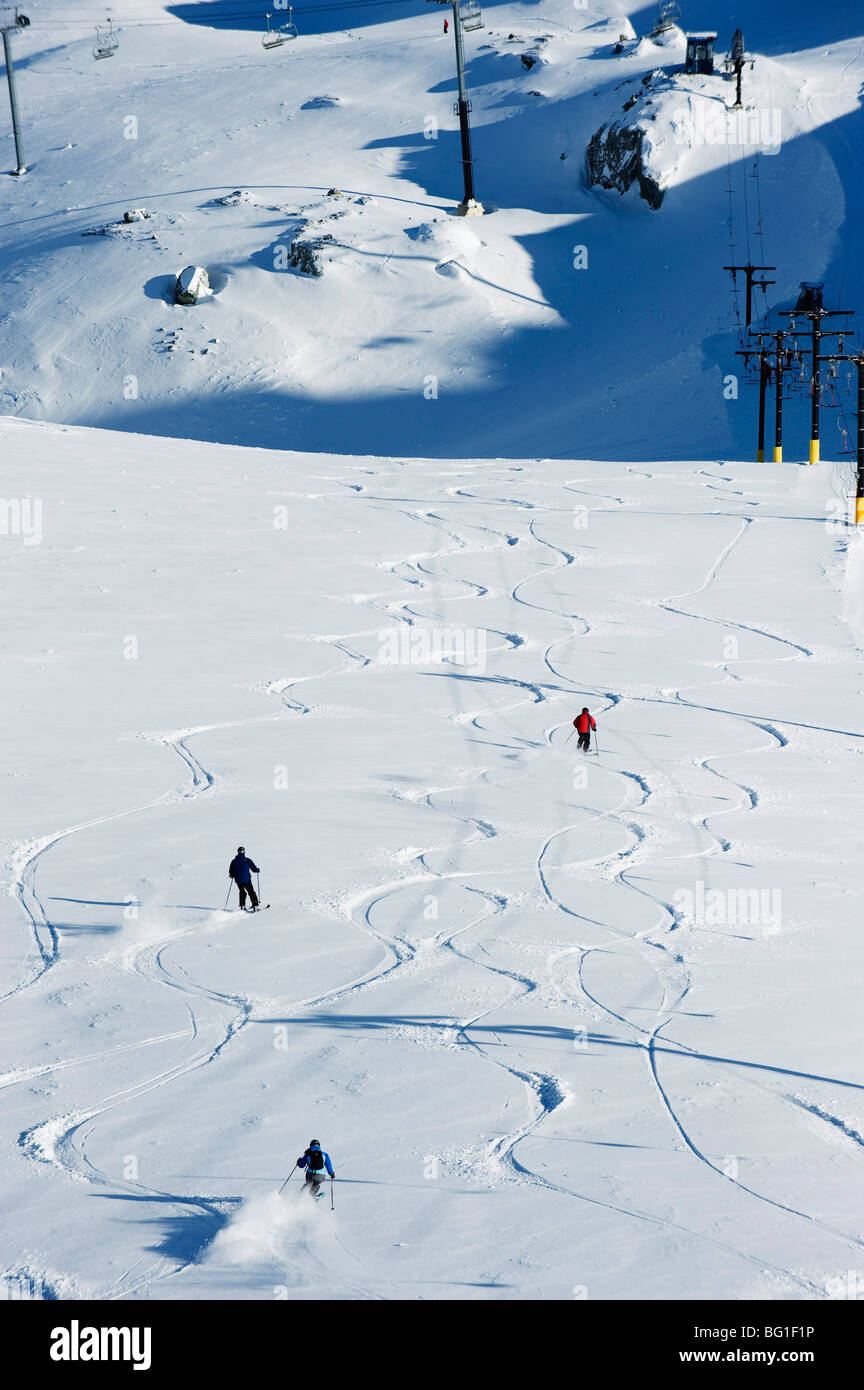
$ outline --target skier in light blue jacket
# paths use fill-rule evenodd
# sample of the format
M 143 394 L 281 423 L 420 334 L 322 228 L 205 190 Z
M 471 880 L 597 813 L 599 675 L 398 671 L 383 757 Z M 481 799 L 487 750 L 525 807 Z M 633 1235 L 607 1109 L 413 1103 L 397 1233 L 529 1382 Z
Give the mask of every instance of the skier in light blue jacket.
M 328 1174 L 331 1180 L 336 1179 L 329 1154 L 322 1150 L 318 1140 L 312 1140 L 304 1155 L 297 1160 L 297 1167 L 306 1170 L 306 1180 L 307 1188 L 313 1196 L 321 1196 L 320 1188 L 325 1178 Z

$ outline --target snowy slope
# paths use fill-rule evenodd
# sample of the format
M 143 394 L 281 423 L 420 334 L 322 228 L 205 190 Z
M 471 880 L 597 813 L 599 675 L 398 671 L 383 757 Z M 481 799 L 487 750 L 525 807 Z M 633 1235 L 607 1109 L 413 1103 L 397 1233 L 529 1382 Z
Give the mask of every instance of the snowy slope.
M 857 868 L 861 793 L 861 543 L 827 521 L 849 481 L 831 466 L 404 461 L 258 451 L 2 420 L 6 498 L 41 499 L 40 532 L 2 536 L 4 689 L 16 722 L 4 758 L 0 1166 L 7 1201 L 0 1269 L 64 1296 L 432 1299 L 818 1297 L 860 1263 L 864 1090 L 860 1079 L 862 942 Z M 311 1136 L 334 1155 L 336 1209 L 302 1207 L 297 1179 L 279 1203 L 274 1192 Z M 241 842 L 260 864 L 269 911 L 256 918 L 223 912 L 227 860 Z M 576 755 L 568 721 L 586 703 L 599 718 L 600 758 Z
M 260 48 L 261 8 L 236 1 L 166 6 L 154 0 L 119 0 L 112 12 L 122 32 L 117 57 L 95 64 L 90 53 L 96 15 L 49 0 L 33 0 L 30 29 L 15 40 L 29 175 L 0 182 L 1 408 L 11 415 L 265 447 L 456 457 L 549 455 L 624 458 L 753 457 L 755 428 L 754 391 L 724 392 L 724 377 L 739 372 L 729 278 L 728 164 L 732 171 L 736 256 L 778 265 L 770 305 L 790 304 L 801 279 L 826 280 L 829 302 L 860 307 L 861 107 L 864 47 L 859 6 L 771 2 L 755 7 L 703 0 L 685 6 L 684 25 L 717 27 L 723 53 L 738 22 L 757 64 L 745 73 L 745 96 L 782 140 L 760 162 L 757 208 L 752 146 L 682 135 L 673 98 L 653 134 L 668 191 L 661 209 L 585 186 L 584 157 L 591 134 L 621 113 L 644 76 L 681 55 L 649 41 L 654 5 L 627 8 L 639 41 L 615 57 L 611 46 L 628 21 L 596 2 L 486 5 L 486 29 L 466 35 L 479 194 L 491 213 L 469 224 L 452 216 L 461 195 L 452 38 L 442 34 L 442 11 L 424 2 L 295 8 L 301 38 L 270 53 Z M 210 266 L 219 292 L 201 308 L 176 308 L 166 300 L 172 275 L 191 262 Z M 285 248 L 303 230 L 333 236 L 333 254 L 317 281 L 285 266 Z M 787 457 L 805 457 L 807 430 L 801 410 L 788 411 Z M 852 417 L 826 416 L 825 454 L 834 457 Z M 115 223 L 134 206 L 153 215 L 118 232 Z M 731 87 L 716 79 L 710 102 L 731 101 Z M 575 247 L 587 248 L 587 269 L 573 269 Z

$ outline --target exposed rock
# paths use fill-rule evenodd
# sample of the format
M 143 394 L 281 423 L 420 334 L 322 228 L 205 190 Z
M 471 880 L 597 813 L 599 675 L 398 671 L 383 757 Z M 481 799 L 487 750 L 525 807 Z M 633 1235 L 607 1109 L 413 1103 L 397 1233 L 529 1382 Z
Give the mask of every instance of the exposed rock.
M 151 218 L 151 214 L 144 208 L 134 208 L 124 212 L 122 221 L 127 224 Z
M 645 133 L 639 125 L 631 125 L 621 122 L 614 122 L 600 128 L 592 137 L 587 150 L 587 171 L 591 183 L 606 189 L 616 189 L 622 194 L 628 191 L 634 182 L 638 183 L 639 192 L 653 210 L 659 209 L 665 192 L 645 166 L 643 145 Z
M 319 237 L 295 240 L 291 243 L 289 264 L 303 273 L 318 277 L 322 276 L 322 253 L 329 248 L 328 244 L 333 242 L 332 234 L 324 234 Z
M 313 110 L 340 106 L 340 100 L 337 96 L 327 95 L 322 95 L 308 99 L 301 107 L 300 110 Z
M 174 293 L 174 303 L 182 305 L 196 305 L 200 299 L 210 297 L 213 293 L 206 268 L 199 266 L 189 265 L 177 277 Z
M 230 193 L 212 200 L 210 206 L 235 206 L 243 204 L 257 204 L 258 201 L 254 194 L 246 190 L 235 190 Z
M 712 93 L 705 89 L 703 80 L 672 76 L 661 68 L 656 68 L 642 76 L 639 87 L 629 95 L 623 106 L 629 117 L 615 119 L 601 126 L 590 139 L 586 158 L 588 177 L 592 184 L 626 193 L 635 182 L 642 198 L 655 210 L 661 206 L 667 187 L 677 179 L 687 143 L 685 120 L 691 112 L 699 113 L 703 107 L 712 108 L 717 105 Z

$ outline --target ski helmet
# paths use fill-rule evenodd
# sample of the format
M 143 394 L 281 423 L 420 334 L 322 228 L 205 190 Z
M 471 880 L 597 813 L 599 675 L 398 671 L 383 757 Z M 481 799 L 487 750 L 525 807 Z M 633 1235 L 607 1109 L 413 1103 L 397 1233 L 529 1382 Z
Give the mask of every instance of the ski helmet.
M 237 851 L 240 855 L 241 854 L 245 853 L 245 849 L 243 846 L 239 846 Z
M 590 713 L 587 707 L 583 707 L 582 711 L 580 711 L 584 714 Z
M 309 1146 L 311 1148 L 316 1147 L 320 1147 L 320 1142 L 316 1139 L 312 1139 Z

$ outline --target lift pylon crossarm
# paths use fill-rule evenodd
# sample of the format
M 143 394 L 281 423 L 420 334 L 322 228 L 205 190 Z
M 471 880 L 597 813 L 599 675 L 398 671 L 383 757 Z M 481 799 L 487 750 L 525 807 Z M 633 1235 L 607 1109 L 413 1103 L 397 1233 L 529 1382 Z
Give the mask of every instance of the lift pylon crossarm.
M 755 280 L 755 272 L 775 270 L 777 266 L 761 265 L 755 265 L 749 263 L 742 265 L 727 265 L 722 267 L 732 273 L 733 285 L 737 285 L 737 271 L 746 273 L 746 294 L 745 327 L 749 327 L 752 320 L 752 292 L 754 287 L 759 287 L 766 291 L 768 286 L 777 283 L 773 280 L 765 279 Z
M 822 321 L 826 318 L 840 316 L 854 316 L 854 311 L 840 308 L 831 310 L 820 307 L 812 307 L 781 311 L 781 315 L 790 318 L 790 332 L 795 330 L 795 321 L 798 316 L 810 321 L 811 346 L 809 350 L 811 361 L 811 424 L 809 454 L 809 463 L 814 464 L 820 462 L 820 420 L 821 386 L 820 365 L 821 355 L 819 349 L 822 338 L 833 336 L 840 337 L 851 331 L 847 328 L 842 330 L 823 330 Z

